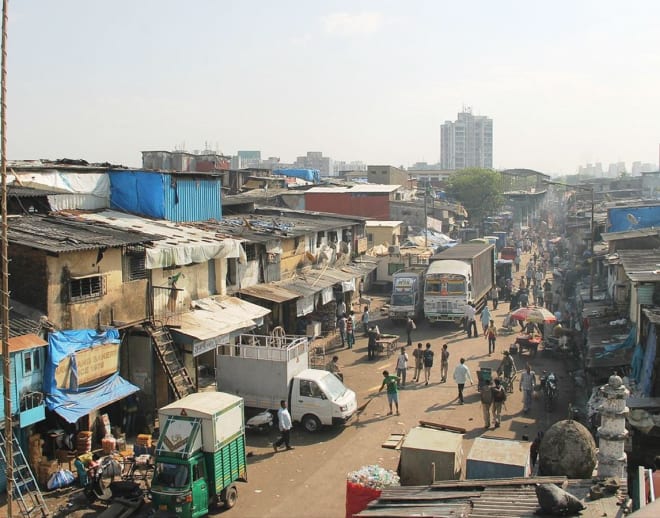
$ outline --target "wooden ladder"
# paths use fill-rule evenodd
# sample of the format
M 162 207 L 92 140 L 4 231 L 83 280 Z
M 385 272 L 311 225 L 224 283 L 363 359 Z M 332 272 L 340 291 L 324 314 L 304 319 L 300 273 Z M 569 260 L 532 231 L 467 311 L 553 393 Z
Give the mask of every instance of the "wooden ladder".
M 195 386 L 185 367 L 179 359 L 176 353 L 176 347 L 169 331 L 163 326 L 157 326 L 152 324 L 145 327 L 152 339 L 157 357 L 167 376 L 169 385 L 176 399 L 180 399 L 188 395 L 195 393 Z

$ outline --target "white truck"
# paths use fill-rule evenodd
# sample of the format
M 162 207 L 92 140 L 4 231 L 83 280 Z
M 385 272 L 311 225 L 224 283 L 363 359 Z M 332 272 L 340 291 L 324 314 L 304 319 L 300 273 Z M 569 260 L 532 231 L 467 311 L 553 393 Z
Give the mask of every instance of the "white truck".
M 292 420 L 301 423 L 308 432 L 315 432 L 323 425 L 334 425 L 346 423 L 357 410 L 356 394 L 349 389 L 330 371 L 309 368 L 309 345 L 306 337 L 290 336 L 281 337 L 246 335 L 240 335 L 231 347 L 231 355 L 217 355 L 216 360 L 216 374 L 217 390 L 243 397 L 246 407 L 267 410 L 279 409 L 281 400 L 287 401 Z
M 424 310 L 423 296 L 424 286 L 424 275 L 427 267 L 413 267 L 394 273 L 393 278 L 391 295 L 388 313 L 391 320 L 395 321 L 402 321 L 409 317 L 416 319 L 422 315 Z
M 432 261 L 426 273 L 424 300 L 424 310 L 426 318 L 431 322 L 449 321 L 458 322 L 463 317 L 465 306 L 472 301 L 478 309 L 485 303 L 488 294 L 492 288 L 495 280 L 494 267 L 496 255 L 495 246 L 491 244 L 477 243 L 467 243 L 454 246 L 432 257 Z

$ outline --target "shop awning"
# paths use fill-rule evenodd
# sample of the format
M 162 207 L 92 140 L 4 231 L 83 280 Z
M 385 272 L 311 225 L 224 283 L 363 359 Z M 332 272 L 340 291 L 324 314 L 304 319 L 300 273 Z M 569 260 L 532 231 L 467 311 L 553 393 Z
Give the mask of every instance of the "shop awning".
M 193 301 L 193 310 L 180 316 L 181 325 L 175 331 L 189 336 L 197 340 L 207 340 L 234 332 L 248 329 L 260 324 L 263 317 L 270 313 L 269 309 L 263 307 L 235 297 L 211 297 Z
M 126 397 L 131 394 L 140 391 L 138 387 L 124 379 L 116 373 L 111 376 L 96 386 L 82 389 L 77 392 L 72 392 L 60 390 L 46 396 L 46 402 L 48 409 L 57 413 L 69 423 L 73 423 L 93 411 L 109 405 Z

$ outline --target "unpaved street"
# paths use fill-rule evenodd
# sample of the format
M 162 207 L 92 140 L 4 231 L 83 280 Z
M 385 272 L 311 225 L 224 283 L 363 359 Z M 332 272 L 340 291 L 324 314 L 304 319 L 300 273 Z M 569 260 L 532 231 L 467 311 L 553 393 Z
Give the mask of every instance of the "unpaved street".
M 481 367 L 497 368 L 503 352 L 514 340 L 509 336 L 499 336 L 496 353 L 489 357 L 486 340 L 482 337 L 469 339 L 454 325 L 432 326 L 422 321 L 413 335 L 414 342 L 430 342 L 436 354 L 430 385 L 409 382 L 400 394 L 401 416 L 387 416 L 387 400 L 384 392 L 374 398 L 362 415 L 343 428 L 326 429 L 315 435 L 309 435 L 297 428 L 292 435 L 293 451 L 272 453 L 271 441 L 277 436 L 274 431 L 270 436 L 251 434 L 248 438 L 249 453 L 249 483 L 240 486 L 239 504 L 232 512 L 244 517 L 339 517 L 344 515 L 346 474 L 366 464 L 377 464 L 395 471 L 399 457 L 398 451 L 382 448 L 381 444 L 393 433 L 405 433 L 422 419 L 466 428 L 464 451 L 466 456 L 473 440 L 480 435 L 521 439 L 525 435 L 532 439 L 539 430 L 543 430 L 557 420 L 566 418 L 571 385 L 562 361 L 548 357 L 541 352 L 530 363 L 539 376 L 543 369 L 556 371 L 559 379 L 560 400 L 554 413 L 545 412 L 542 401 L 535 401 L 535 406 L 529 415 L 523 417 L 521 395 L 517 388 L 507 401 L 501 428 L 485 431 L 476 387 L 476 371 Z M 345 383 L 358 394 L 358 405 L 363 404 L 380 386 L 383 368 L 393 373 L 396 354 L 371 362 L 367 362 L 366 339 L 361 337 L 353 350 L 343 350 L 338 353 L 345 377 Z M 475 385 L 466 389 L 466 403 L 462 406 L 457 404 L 457 388 L 450 375 L 461 356 L 467 360 Z M 440 350 L 442 343 L 449 343 L 450 357 L 449 379 L 446 384 L 439 383 Z M 378 322 L 381 332 L 405 334 L 402 327 L 395 328 L 384 318 Z M 498 328 L 509 305 L 502 302 L 495 313 Z M 515 358 L 518 369 L 522 369 L 529 357 Z M 407 375 L 410 381 L 414 370 L 410 368 Z M 412 362 L 412 347 L 408 352 Z

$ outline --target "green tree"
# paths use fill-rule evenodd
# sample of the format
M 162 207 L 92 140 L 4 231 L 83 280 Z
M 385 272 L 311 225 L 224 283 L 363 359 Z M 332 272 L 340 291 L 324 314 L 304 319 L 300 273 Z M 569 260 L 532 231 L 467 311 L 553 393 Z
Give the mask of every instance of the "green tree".
M 505 201 L 502 195 L 502 179 L 500 174 L 492 170 L 477 168 L 469 168 L 458 171 L 449 178 L 448 182 L 447 193 L 456 200 L 463 204 L 473 224 L 480 225 L 485 217 L 499 209 Z

